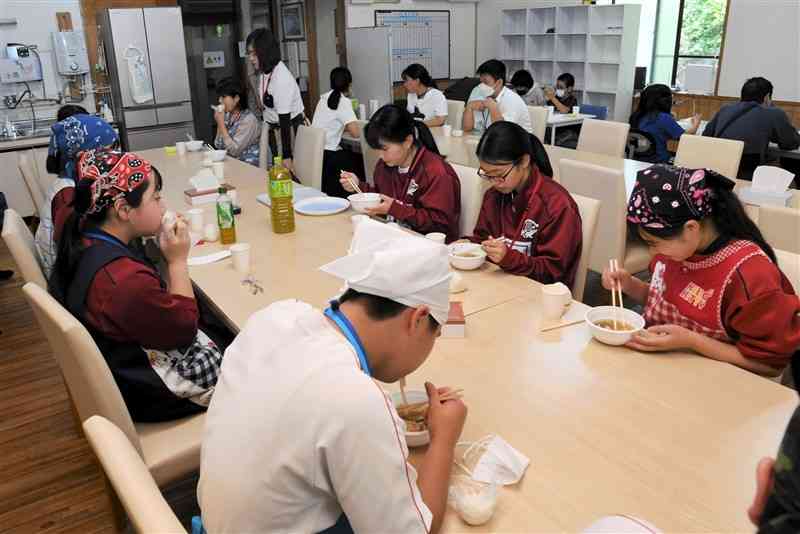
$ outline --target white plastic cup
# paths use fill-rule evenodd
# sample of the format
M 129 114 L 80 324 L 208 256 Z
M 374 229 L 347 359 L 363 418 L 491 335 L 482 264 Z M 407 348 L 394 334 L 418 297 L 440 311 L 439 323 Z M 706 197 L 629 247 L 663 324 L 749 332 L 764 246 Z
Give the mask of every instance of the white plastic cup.
M 204 232 L 204 240 L 210 242 L 216 242 L 219 238 L 219 230 L 218 225 L 211 223 L 205 225 Z
M 567 310 L 572 301 L 572 296 L 568 287 L 561 282 L 553 284 L 543 285 L 541 289 L 542 301 L 542 314 L 545 319 L 549 321 L 555 321 L 561 318 Z
M 574 115 L 578 115 L 580 112 L 580 107 L 578 106 L 573 106 L 572 109 L 572 114 Z
M 213 174 L 220 180 L 224 180 L 224 162 L 214 162 L 212 165 Z
M 186 142 L 176 142 L 176 150 L 178 155 L 181 156 L 185 156 L 187 151 L 186 144 Z
M 203 233 L 204 229 L 203 216 L 203 210 L 198 208 L 188 209 L 187 214 L 189 218 L 190 226 L 190 231 L 197 233 Z
M 376 99 L 372 99 L 369 101 L 370 109 L 370 117 L 376 113 L 379 108 L 379 101 Z
M 251 247 L 249 243 L 239 243 L 232 245 L 229 249 L 232 255 L 233 265 L 236 272 L 242 275 L 249 275 L 251 271 L 251 255 L 250 253 Z
M 367 114 L 366 107 L 364 104 L 360 104 L 359 107 L 359 118 L 362 120 L 368 120 Z
M 548 114 L 548 119 L 552 119 L 555 113 L 555 107 L 553 106 L 547 106 Z
M 448 124 L 446 124 L 442 126 L 442 130 L 445 136 L 447 136 L 447 137 L 451 136 L 452 130 L 452 126 Z
M 437 243 L 444 244 L 445 242 L 446 236 L 444 233 L 438 232 L 433 232 L 425 235 L 426 238 Z

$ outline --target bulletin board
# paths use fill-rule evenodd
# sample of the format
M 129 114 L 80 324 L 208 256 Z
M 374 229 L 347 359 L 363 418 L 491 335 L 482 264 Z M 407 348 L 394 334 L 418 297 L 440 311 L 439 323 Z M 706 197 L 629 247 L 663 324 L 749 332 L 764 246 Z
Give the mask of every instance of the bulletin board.
M 450 79 L 450 11 L 446 10 L 415 11 L 409 10 L 376 10 L 374 14 L 376 27 L 383 26 L 392 28 L 392 77 L 394 82 L 402 82 L 401 73 L 409 64 L 418 63 L 424 65 L 433 79 Z

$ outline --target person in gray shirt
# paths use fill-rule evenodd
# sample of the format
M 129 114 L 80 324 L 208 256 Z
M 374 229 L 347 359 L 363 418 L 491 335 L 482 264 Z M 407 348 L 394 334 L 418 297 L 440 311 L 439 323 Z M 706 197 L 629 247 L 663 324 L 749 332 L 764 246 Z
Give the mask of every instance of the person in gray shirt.
M 756 77 L 747 80 L 741 89 L 741 101 L 722 107 L 704 129 L 703 136 L 740 140 L 745 144 L 742 159 L 740 165 L 738 178 L 750 180 L 756 167 L 769 162 L 767 151 L 770 142 L 774 142 L 783 150 L 793 150 L 800 147 L 800 135 L 784 111 L 772 105 L 773 84 L 764 78 Z

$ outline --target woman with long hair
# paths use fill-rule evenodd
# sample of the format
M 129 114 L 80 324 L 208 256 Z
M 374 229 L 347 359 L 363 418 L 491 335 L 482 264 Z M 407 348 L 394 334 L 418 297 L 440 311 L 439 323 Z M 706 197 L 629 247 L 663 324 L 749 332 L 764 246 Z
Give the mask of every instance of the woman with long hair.
M 800 300 L 786 277 L 777 266 L 774 252 L 755 224 L 748 216 L 733 189 L 734 182 L 709 169 L 688 169 L 660 164 L 639 172 L 628 205 L 628 235 L 638 237 L 650 247 L 652 280 L 647 284 L 623 270 L 603 273 L 603 285 L 610 289 L 616 283 L 634 301 L 644 304 L 644 316 L 648 328 L 629 342 L 630 347 L 643 351 L 692 351 L 709 358 L 733 364 L 759 374 L 778 377 L 800 347 Z
M 582 249 L 582 225 L 578 207 L 568 192 L 550 177 L 552 170 L 539 140 L 516 123 L 501 121 L 492 124 L 482 137 L 476 150 L 480 165 L 478 175 L 491 183 L 491 188 L 485 194 L 478 220 L 471 241 L 482 244 L 489 260 L 510 273 L 529 277 L 544 284 L 560 282 L 572 287 Z
M 406 67 L 402 73 L 403 85 L 407 93 L 407 110 L 416 118 L 420 119 L 429 127 L 443 126 L 448 116 L 448 109 L 446 97 L 443 92 L 436 88 L 435 83 L 425 67 L 417 62 Z
M 671 89 L 664 84 L 653 84 L 644 89 L 641 93 L 637 110 L 632 113 L 629 121 L 631 128 L 650 134 L 655 140 L 656 155 L 653 159 L 653 163 L 662 163 L 670 161 L 670 155 L 667 149 L 667 142 L 671 140 L 678 140 L 682 134 L 696 134 L 702 119 L 699 114 L 692 117 L 692 126 L 685 131 L 670 114 L 673 103 Z
M 390 104 L 382 107 L 375 113 L 365 128 L 366 140 L 370 147 L 379 151 L 381 158 L 376 165 L 373 175 L 375 187 L 362 180 L 360 187 L 363 192 L 376 192 L 381 194 L 381 204 L 367 213 L 374 216 L 385 216 L 421 233 L 438 232 L 446 234 L 448 242 L 458 238 L 460 210 L 460 182 L 454 170 L 439 153 L 434 138 L 426 125 L 414 119 L 408 111 L 396 105 Z M 350 181 L 358 179 L 355 175 L 344 173 L 339 182 L 346 191 L 355 192 Z
M 262 116 L 265 126 L 269 128 L 269 147 L 273 155 L 278 155 L 276 132 L 280 132 L 281 140 L 281 155 L 285 166 L 292 170 L 293 146 L 294 138 L 300 125 L 305 123 L 304 108 L 299 87 L 294 76 L 281 60 L 280 45 L 272 32 L 264 28 L 259 28 L 250 33 L 246 40 L 247 55 L 257 75 L 250 78 L 252 89 L 255 94 L 255 103 Z
M 343 132 L 347 131 L 350 135 L 356 138 L 360 136 L 360 128 L 354 111 L 352 102 L 349 97 L 352 78 L 350 71 L 344 67 L 335 67 L 330 74 L 330 81 L 331 91 L 322 94 L 316 108 L 311 126 L 325 130 L 325 144 L 323 161 L 322 191 L 329 195 L 345 198 L 348 194 L 342 187 L 339 181 L 341 171 L 356 172 L 360 163 L 355 159 L 353 153 L 348 150 L 342 150 L 340 144 Z

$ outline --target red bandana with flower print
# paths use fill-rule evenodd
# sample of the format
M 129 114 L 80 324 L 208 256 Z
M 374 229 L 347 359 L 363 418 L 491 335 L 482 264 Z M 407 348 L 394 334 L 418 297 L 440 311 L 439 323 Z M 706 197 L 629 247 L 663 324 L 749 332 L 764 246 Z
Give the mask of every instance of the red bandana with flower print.
M 127 193 L 132 192 L 144 183 L 146 178 L 151 174 L 151 164 L 134 153 L 108 150 L 89 150 L 81 154 L 78 167 L 78 180 L 93 180 L 91 187 L 91 202 L 86 214 L 99 213 Z

